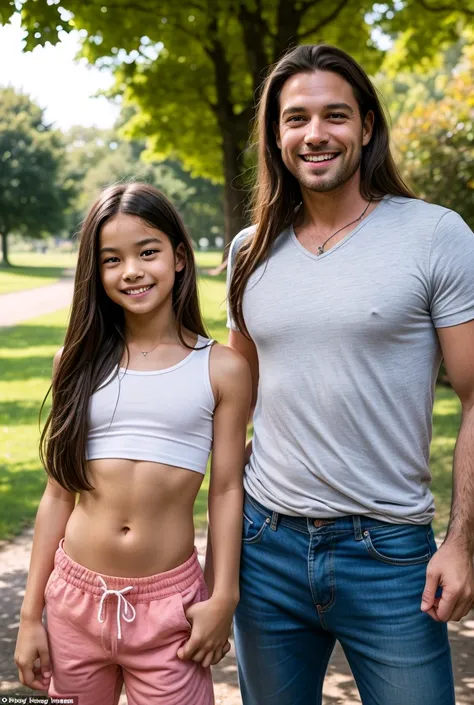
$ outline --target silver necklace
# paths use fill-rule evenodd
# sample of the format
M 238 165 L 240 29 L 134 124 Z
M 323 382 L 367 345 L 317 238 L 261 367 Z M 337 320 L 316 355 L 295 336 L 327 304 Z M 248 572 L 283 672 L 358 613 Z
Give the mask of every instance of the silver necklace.
M 153 346 L 150 350 L 146 351 L 140 350 L 141 354 L 145 357 L 151 352 L 155 349 L 157 348 L 160 343 L 159 341 L 155 346 Z
M 327 243 L 340 232 L 351 225 L 357 223 L 363 218 L 367 211 L 373 199 L 370 199 L 363 211 L 357 218 L 350 222 L 340 228 L 326 239 L 322 244 L 317 247 L 317 252 L 318 256 L 324 254 L 325 250 L 324 249 Z

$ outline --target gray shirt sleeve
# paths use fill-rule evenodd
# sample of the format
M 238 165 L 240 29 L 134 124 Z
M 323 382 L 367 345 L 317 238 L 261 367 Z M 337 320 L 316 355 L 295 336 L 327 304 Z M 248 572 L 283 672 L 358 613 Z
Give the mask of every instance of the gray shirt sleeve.
M 252 227 L 246 228 L 238 233 L 234 238 L 229 249 L 226 279 L 226 289 L 228 295 L 233 270 L 239 249 L 249 235 L 253 233 L 255 229 L 253 225 Z M 237 331 L 239 330 L 231 315 L 230 310 L 228 296 L 226 300 L 227 312 L 227 319 L 226 324 L 227 328 Z
M 452 211 L 447 211 L 438 222 L 433 237 L 430 258 L 431 314 L 435 328 L 440 328 L 458 325 L 474 319 L 474 234 L 462 218 L 456 213 Z

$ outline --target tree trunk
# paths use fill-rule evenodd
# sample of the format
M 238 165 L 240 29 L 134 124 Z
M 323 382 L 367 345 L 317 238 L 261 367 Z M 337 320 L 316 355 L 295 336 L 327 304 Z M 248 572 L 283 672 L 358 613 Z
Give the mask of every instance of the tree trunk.
M 249 224 L 248 219 L 245 214 L 245 206 L 247 198 L 247 192 L 244 188 L 243 183 L 242 176 L 239 169 L 241 162 L 239 155 L 240 150 L 235 144 L 235 137 L 230 134 L 224 134 L 224 146 L 223 153 L 225 182 L 224 191 L 224 260 L 227 256 L 228 248 L 232 240 L 238 232 Z
M 1 234 L 2 244 L 2 257 L 1 266 L 4 267 L 11 267 L 11 264 L 8 257 L 8 244 L 7 239 L 8 235 L 7 233 L 3 233 Z

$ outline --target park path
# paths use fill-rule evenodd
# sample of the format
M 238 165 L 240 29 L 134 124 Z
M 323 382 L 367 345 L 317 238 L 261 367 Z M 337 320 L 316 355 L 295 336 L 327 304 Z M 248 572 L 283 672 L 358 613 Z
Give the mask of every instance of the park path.
M 70 305 L 73 291 L 73 272 L 70 276 L 66 276 L 57 283 L 37 288 L 0 295 L 0 327 L 13 326 L 39 316 L 57 311 Z
M 11 694 L 31 695 L 33 691 L 23 688 L 17 680 L 17 675 L 13 660 L 13 655 L 18 625 L 20 608 L 25 586 L 31 547 L 32 529 L 28 529 L 22 535 L 0 548 L 0 696 Z M 470 614 L 462 622 L 449 625 L 456 681 L 457 705 L 472 705 L 474 701 L 474 613 Z M 330 662 L 325 683 L 323 705 L 360 705 L 360 700 L 350 671 L 341 649 L 337 647 Z M 213 673 L 216 705 L 242 705 L 237 682 L 235 653 L 233 648 L 219 665 L 213 668 Z M 196 543 L 201 560 L 205 555 L 206 533 L 200 530 L 196 537 Z M 126 697 L 124 693 L 120 700 L 120 705 L 127 705 Z
M 10 542 L 0 545 L 0 697 L 16 694 L 32 695 L 33 691 L 23 688 L 17 680 L 17 674 L 13 659 L 13 655 L 19 620 L 19 614 L 27 575 L 32 536 L 31 528 Z M 0 327 L 15 325 L 29 319 L 67 307 L 71 301 L 73 284 L 72 277 L 49 286 L 0 296 Z M 474 705 L 474 611 L 460 623 L 449 625 L 456 681 L 457 705 Z M 360 700 L 349 668 L 341 649 L 337 647 L 330 662 L 324 688 L 323 705 L 360 705 Z M 216 705 L 241 705 L 237 679 L 235 653 L 233 648 L 224 660 L 213 669 Z M 196 544 L 201 558 L 205 555 L 206 533 L 200 530 L 196 537 Z M 127 705 L 126 696 L 122 695 L 119 705 Z

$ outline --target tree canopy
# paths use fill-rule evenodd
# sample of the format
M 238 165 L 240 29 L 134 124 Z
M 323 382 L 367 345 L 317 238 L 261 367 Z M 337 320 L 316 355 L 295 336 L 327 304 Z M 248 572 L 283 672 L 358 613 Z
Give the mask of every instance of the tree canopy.
M 225 197 L 226 241 L 244 224 L 245 187 L 252 169 L 247 150 L 249 133 L 259 89 L 267 67 L 273 63 L 292 45 L 308 42 L 326 42 L 340 46 L 360 61 L 369 73 L 374 73 L 384 59 L 383 37 L 389 35 L 396 41 L 396 51 L 392 53 L 393 66 L 420 64 L 459 33 L 474 13 L 474 0 L 465 0 L 460 10 L 454 0 L 390 0 L 381 4 L 368 0 L 335 0 L 330 3 L 319 0 L 184 0 L 178 3 L 170 0 L 61 0 L 36 0 L 32 2 L 21 3 L 22 24 L 27 31 L 26 48 L 59 40 L 63 31 L 80 30 L 83 38 L 83 53 L 91 62 L 112 67 L 116 75 L 115 93 L 139 108 L 125 128 L 130 137 L 147 139 L 147 152 L 157 158 L 177 158 L 194 174 L 224 183 Z M 16 7 L 16 0 L 0 0 L 0 21 L 6 22 Z
M 474 74 L 474 46 L 466 45 L 454 70 L 438 76 L 442 95 L 434 95 L 425 100 L 421 100 L 408 112 L 403 112 L 398 119 L 393 132 L 393 139 L 399 154 L 403 174 L 421 197 L 457 211 L 474 229 L 474 96 L 472 88 L 472 78 Z
M 0 233 L 2 240 L 3 266 L 8 265 L 8 235 L 12 232 L 20 233 L 25 236 L 38 238 L 61 229 L 63 225 L 64 211 L 72 194 L 72 183 L 64 183 L 60 173 L 63 154 L 63 147 L 59 133 L 53 130 L 45 123 L 42 109 L 25 95 L 15 92 L 12 88 L 0 89 Z
M 77 229 L 78 223 L 83 219 L 92 202 L 96 199 L 100 190 L 110 183 L 123 180 L 139 180 L 149 182 L 161 189 L 176 207 L 195 242 L 204 237 L 213 245 L 217 235 L 223 237 L 222 187 L 201 178 L 193 178 L 178 163 L 167 161 L 159 163 L 155 161 L 146 161 L 141 158 L 145 148 L 144 141 L 126 141 L 119 136 L 115 128 L 108 130 L 91 127 L 73 126 L 64 136 L 67 151 L 66 170 L 70 178 L 78 181 L 77 196 L 74 200 L 69 219 L 69 228 L 72 235 Z

